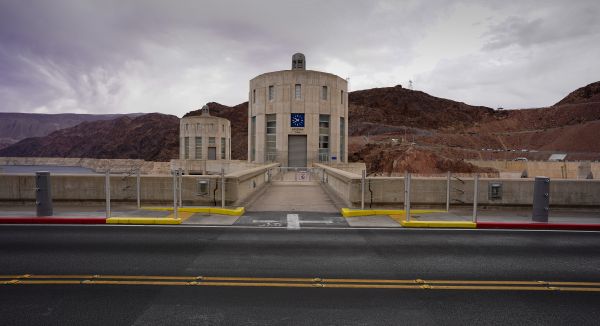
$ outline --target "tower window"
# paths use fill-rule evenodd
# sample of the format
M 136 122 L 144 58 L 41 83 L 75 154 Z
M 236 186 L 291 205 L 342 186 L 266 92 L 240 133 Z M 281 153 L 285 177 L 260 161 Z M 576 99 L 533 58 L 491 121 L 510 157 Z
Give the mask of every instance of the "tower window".
M 256 103 L 256 91 L 254 88 L 252 95 L 252 102 L 255 103 Z
M 270 101 L 274 99 L 274 86 L 272 85 L 268 87 L 268 98 Z
M 251 117 L 251 124 L 250 131 L 251 135 L 250 139 L 251 143 L 250 146 L 251 150 L 250 155 L 250 159 L 251 161 L 255 161 L 256 146 L 256 116 Z
M 276 114 L 266 114 L 266 142 L 265 146 L 266 150 L 265 152 L 266 158 L 265 156 L 266 161 L 271 162 L 276 159 Z
M 328 91 L 327 86 L 322 86 L 321 97 L 322 100 L 327 100 L 327 95 Z
M 342 90 L 340 94 L 340 101 L 341 99 L 340 103 L 343 104 L 344 104 L 344 91 Z
M 301 85 L 299 84 L 295 84 L 295 99 L 301 99 Z
M 330 125 L 330 115 L 320 115 L 319 118 L 319 162 L 325 162 L 329 161 L 329 147 Z
M 195 159 L 202 159 L 202 137 L 195 137 Z
M 221 138 L 221 159 L 226 159 L 226 138 L 222 137 Z
M 190 148 L 189 147 L 189 137 L 185 137 L 184 140 L 184 157 L 185 159 L 189 159 L 189 152 Z
M 345 121 L 343 117 L 340 117 L 340 132 L 339 130 L 340 138 L 340 153 L 339 162 L 345 162 L 345 146 L 346 148 L 345 139 Z

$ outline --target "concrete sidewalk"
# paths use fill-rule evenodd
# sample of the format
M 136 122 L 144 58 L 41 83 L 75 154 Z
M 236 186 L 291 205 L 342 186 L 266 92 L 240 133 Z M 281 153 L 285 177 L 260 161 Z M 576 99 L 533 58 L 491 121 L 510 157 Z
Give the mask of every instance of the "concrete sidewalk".
M 74 224 L 85 223 L 86 219 L 93 220 L 106 219 L 106 208 L 102 205 L 93 205 L 89 206 L 79 205 L 55 205 L 52 216 L 48 217 L 37 217 L 35 208 L 30 205 L 26 206 L 14 205 L 16 206 L 0 206 L 0 225 L 3 219 L 12 223 L 17 219 L 22 219 L 23 223 L 30 223 L 37 220 L 44 221 L 51 223 L 59 221 L 68 225 L 71 220 Z M 135 206 L 129 205 L 116 205 L 111 210 L 111 218 L 139 219 L 172 220 L 174 219 L 173 211 L 163 210 L 139 209 Z M 202 213 L 197 213 L 179 212 L 180 223 L 185 224 L 208 225 L 232 225 L 240 217 Z M 149 224 L 147 222 L 139 224 Z
M 482 209 L 478 210 L 477 222 L 522 223 L 533 223 L 531 216 L 531 210 L 524 208 L 504 208 L 502 209 Z M 573 224 L 596 224 L 600 225 L 600 210 L 582 209 L 556 209 L 550 211 L 548 223 Z M 424 221 L 447 222 L 473 222 L 472 209 L 464 208 L 452 209 L 448 212 L 439 212 L 423 214 L 411 214 L 410 220 L 416 222 Z M 405 219 L 404 214 L 390 216 L 386 215 L 375 215 L 367 216 L 347 217 L 346 220 L 351 227 L 402 227 L 400 223 Z
M 515 222 L 522 223 L 533 222 L 532 217 L 532 210 L 525 208 L 488 208 L 484 209 L 479 209 L 477 213 L 477 222 Z M 593 210 L 591 209 L 550 209 L 548 223 L 570 223 L 593 224 L 600 224 L 600 209 Z M 425 214 L 423 215 L 411 214 L 411 220 L 446 221 L 473 221 L 472 209 L 463 208 L 459 209 L 452 209 L 448 212 Z

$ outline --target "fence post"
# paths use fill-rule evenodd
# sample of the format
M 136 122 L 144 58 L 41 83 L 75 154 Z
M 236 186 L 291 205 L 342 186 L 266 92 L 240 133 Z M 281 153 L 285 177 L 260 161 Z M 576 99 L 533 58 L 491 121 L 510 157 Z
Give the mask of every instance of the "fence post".
M 111 216 L 111 211 L 110 200 L 111 202 L 110 195 L 110 169 L 107 169 L 105 173 L 105 190 L 106 210 L 106 218 L 110 218 Z
M 365 186 L 366 170 L 362 170 L 361 185 L 361 210 L 364 210 L 365 194 Z
M 138 167 L 136 174 L 136 190 L 137 204 L 137 208 L 140 209 L 141 207 L 141 181 L 140 170 Z
M 407 172 L 406 171 L 405 178 L 405 199 L 406 197 L 405 206 L 405 215 L 406 213 L 405 219 L 408 223 L 410 220 L 410 198 L 411 178 L 411 174 Z
M 221 168 L 221 207 L 224 208 L 225 206 L 225 193 L 226 195 L 225 188 L 225 175 L 224 168 Z
M 178 172 L 177 170 L 173 170 L 172 172 L 173 176 L 173 208 L 175 219 L 178 219 L 178 208 L 177 189 L 177 176 Z
M 179 168 L 178 171 L 178 191 L 179 201 L 178 205 L 179 207 L 183 207 L 182 202 L 182 187 L 183 179 L 182 177 L 183 173 L 183 169 Z
M 446 209 L 447 213 L 449 211 L 450 203 L 450 191 L 451 177 L 451 173 L 449 170 L 447 173 L 446 193 Z
M 473 223 L 476 223 L 477 221 L 477 215 L 478 195 L 478 188 L 479 176 L 477 173 L 474 177 L 474 185 L 473 204 L 473 212 L 472 219 Z

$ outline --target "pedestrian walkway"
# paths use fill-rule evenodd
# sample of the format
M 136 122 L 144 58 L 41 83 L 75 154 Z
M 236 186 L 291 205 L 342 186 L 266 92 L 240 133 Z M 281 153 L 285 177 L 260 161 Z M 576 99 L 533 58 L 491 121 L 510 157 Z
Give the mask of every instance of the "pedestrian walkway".
M 317 182 L 278 183 L 274 182 L 268 186 L 265 192 L 246 208 L 248 212 L 271 212 L 275 211 L 282 212 L 294 212 L 298 211 L 307 212 L 318 212 L 339 214 L 339 210 L 335 205 L 333 201 Z

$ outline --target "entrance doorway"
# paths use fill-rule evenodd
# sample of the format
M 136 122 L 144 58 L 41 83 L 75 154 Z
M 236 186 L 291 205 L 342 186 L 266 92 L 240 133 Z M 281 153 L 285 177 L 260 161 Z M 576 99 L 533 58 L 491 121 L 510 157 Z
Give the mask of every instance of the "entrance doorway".
M 307 135 L 288 135 L 288 167 L 307 167 Z

